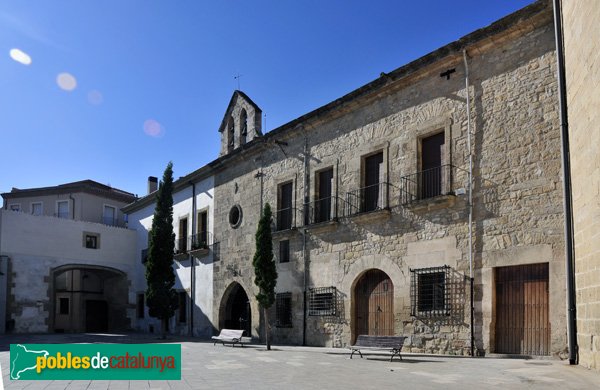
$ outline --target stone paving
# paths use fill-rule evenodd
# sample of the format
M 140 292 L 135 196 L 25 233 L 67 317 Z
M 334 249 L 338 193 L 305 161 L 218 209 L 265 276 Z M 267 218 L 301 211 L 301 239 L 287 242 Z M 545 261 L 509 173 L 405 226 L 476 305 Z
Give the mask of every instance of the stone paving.
M 8 346 L 12 343 L 112 342 L 127 343 L 146 343 L 159 341 L 142 335 L 109 336 L 103 335 L 17 335 L 0 337 L 0 363 L 2 367 L 4 386 L 8 389 L 188 389 L 372 389 L 400 388 L 453 389 L 510 389 L 517 388 L 540 389 L 600 389 L 600 373 L 591 371 L 556 360 L 540 360 L 452 357 L 448 356 L 405 354 L 402 361 L 389 362 L 389 353 L 370 353 L 362 359 L 356 355 L 351 360 L 347 349 L 285 346 L 274 346 L 270 352 L 263 345 L 250 345 L 243 348 L 218 345 L 195 339 L 168 339 L 182 345 L 182 380 L 177 381 L 11 381 L 8 376 L 9 358 Z

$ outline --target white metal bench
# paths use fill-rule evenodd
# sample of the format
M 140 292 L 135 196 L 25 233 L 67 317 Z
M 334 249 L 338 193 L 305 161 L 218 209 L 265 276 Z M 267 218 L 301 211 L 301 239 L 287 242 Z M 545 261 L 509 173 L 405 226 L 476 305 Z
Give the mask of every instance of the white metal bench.
M 348 347 L 351 351 L 351 360 L 354 353 L 358 352 L 362 358 L 361 350 L 389 350 L 392 354 L 390 361 L 391 362 L 394 356 L 398 355 L 402 361 L 401 351 L 406 337 L 402 336 L 382 336 L 362 335 L 358 335 L 355 345 Z
M 235 346 L 235 344 L 239 344 L 243 347 L 244 343 L 249 343 L 251 339 L 250 337 L 243 337 L 244 330 L 222 329 L 218 336 L 212 336 L 212 339 L 215 340 L 213 345 L 216 345 L 217 342 L 221 342 L 224 346 L 226 342 Z

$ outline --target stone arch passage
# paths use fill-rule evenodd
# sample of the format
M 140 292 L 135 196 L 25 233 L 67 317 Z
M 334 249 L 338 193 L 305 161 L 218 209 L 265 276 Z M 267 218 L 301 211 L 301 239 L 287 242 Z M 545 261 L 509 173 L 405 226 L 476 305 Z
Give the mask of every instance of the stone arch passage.
M 352 342 L 355 341 L 358 335 L 394 335 L 394 315 L 393 304 L 394 286 L 389 276 L 384 272 L 378 269 L 371 269 L 359 275 L 352 291 L 353 310 L 352 317 Z
M 54 269 L 52 273 L 52 289 L 51 294 L 53 305 L 53 332 L 110 332 L 126 330 L 130 325 L 127 317 L 128 297 L 128 287 L 126 275 L 121 271 L 106 267 L 86 265 L 66 265 Z
M 251 314 L 250 301 L 243 287 L 238 282 L 233 282 L 226 290 L 223 296 L 219 310 L 219 325 L 220 329 L 238 329 L 245 330 L 244 336 L 251 336 Z

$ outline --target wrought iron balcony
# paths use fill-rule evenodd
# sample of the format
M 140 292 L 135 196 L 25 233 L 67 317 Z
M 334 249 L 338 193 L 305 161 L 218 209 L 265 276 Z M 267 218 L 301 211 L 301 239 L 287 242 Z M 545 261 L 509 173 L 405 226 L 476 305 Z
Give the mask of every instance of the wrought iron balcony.
M 296 227 L 296 209 L 292 207 L 290 208 L 286 208 L 277 210 L 275 214 L 276 214 L 276 222 L 275 231 L 282 231 L 291 229 Z
M 331 221 L 337 219 L 338 201 L 337 197 L 326 197 L 304 204 L 304 225 L 312 225 Z
M 454 166 L 449 164 L 429 169 L 402 177 L 400 180 L 400 202 L 404 205 L 409 204 L 413 202 L 445 195 L 449 195 L 454 193 L 454 184 L 453 180 Z
M 213 237 L 211 232 L 206 231 L 202 231 L 198 233 L 190 236 L 190 248 L 189 253 L 194 256 L 197 257 L 205 256 L 209 252 L 209 248 L 213 245 Z
M 386 182 L 381 182 L 376 184 L 364 187 L 347 193 L 344 208 L 344 216 L 350 216 L 379 210 L 388 209 L 388 204 L 389 184 Z
M 179 238 L 175 240 L 175 254 L 178 255 L 183 254 L 187 254 L 189 247 L 188 243 L 189 237 L 182 237 L 184 238 Z

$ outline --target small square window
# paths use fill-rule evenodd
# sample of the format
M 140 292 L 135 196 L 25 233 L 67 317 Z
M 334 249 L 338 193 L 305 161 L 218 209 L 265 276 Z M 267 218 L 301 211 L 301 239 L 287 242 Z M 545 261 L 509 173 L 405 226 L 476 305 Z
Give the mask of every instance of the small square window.
M 286 263 L 290 261 L 290 244 L 289 240 L 284 240 L 279 242 L 279 262 L 282 263 Z
M 84 247 L 90 249 L 99 249 L 99 236 L 98 234 L 90 233 L 84 233 Z
M 411 269 L 411 315 L 418 317 L 441 317 L 450 315 L 451 303 L 451 287 L 447 284 L 452 283 L 450 267 L 446 266 L 436 267 L 417 269 Z
M 17 211 L 17 212 L 21 210 L 20 204 L 11 204 L 9 207 L 10 210 L 13 211 Z
M 35 203 L 31 203 L 31 213 L 32 215 L 36 215 L 38 216 L 43 214 L 43 207 L 41 202 L 37 202 Z
M 337 316 L 337 288 L 332 286 L 332 287 L 313 288 L 309 290 L 308 295 L 309 316 Z

